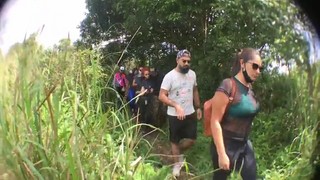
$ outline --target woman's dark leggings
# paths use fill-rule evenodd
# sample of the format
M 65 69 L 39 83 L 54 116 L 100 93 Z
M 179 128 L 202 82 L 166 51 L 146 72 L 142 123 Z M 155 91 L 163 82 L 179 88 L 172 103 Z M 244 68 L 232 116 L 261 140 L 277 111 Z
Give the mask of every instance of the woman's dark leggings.
M 226 180 L 233 170 L 240 172 L 241 176 L 243 180 L 256 180 L 256 171 L 257 171 L 255 158 L 251 142 L 248 140 L 244 142 L 243 141 L 229 140 L 224 140 L 226 152 L 229 158 L 230 162 L 230 170 L 228 171 L 219 169 L 218 161 L 218 157 L 217 153 L 216 148 L 213 142 L 212 142 L 210 146 L 211 154 L 212 161 L 214 169 L 213 180 Z

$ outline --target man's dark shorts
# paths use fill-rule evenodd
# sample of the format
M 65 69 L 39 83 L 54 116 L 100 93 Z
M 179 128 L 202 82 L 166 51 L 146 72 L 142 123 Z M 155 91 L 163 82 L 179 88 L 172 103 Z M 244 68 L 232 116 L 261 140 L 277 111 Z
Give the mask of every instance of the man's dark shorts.
M 185 138 L 195 140 L 197 137 L 197 122 L 196 113 L 192 113 L 194 114 L 187 115 L 185 119 L 183 120 L 179 120 L 178 121 L 177 116 L 173 116 L 167 115 L 169 123 L 170 142 L 178 144 L 180 141 L 181 140 Z

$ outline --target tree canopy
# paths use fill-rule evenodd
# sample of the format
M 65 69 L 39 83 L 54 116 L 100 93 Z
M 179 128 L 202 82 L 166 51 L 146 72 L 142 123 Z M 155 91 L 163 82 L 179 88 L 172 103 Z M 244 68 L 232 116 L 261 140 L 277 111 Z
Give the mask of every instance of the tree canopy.
M 301 20 L 306 19 L 294 2 L 289 0 L 282 1 L 270 0 L 249 0 L 245 1 L 237 0 L 233 1 L 219 0 L 212 1 L 206 0 L 196 1 L 176 0 L 151 1 L 147 0 L 87 0 L 87 7 L 89 12 L 80 27 L 83 44 L 90 47 L 100 47 L 105 55 L 105 63 L 114 64 L 118 62 L 120 57 L 122 62 L 133 58 L 139 59 L 141 64 L 145 65 L 156 66 L 163 71 L 167 71 L 175 66 L 175 52 L 179 49 L 187 48 L 191 51 L 193 59 L 192 67 L 200 74 L 213 74 L 200 80 L 205 82 L 215 82 L 228 75 L 233 55 L 238 48 L 251 47 L 259 49 L 264 48 L 264 58 L 266 66 L 269 61 L 293 60 L 301 65 L 307 64 L 307 53 L 301 55 L 301 51 L 307 52 L 306 44 L 299 30 L 302 26 Z M 205 91 L 213 87 L 208 87 L 204 84 Z

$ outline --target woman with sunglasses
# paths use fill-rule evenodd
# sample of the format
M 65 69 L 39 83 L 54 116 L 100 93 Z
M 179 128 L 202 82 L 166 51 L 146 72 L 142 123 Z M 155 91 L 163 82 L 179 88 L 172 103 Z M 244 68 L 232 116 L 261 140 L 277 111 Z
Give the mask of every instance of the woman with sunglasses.
M 251 142 L 248 138 L 254 118 L 259 110 L 259 104 L 254 95 L 251 84 L 259 77 L 262 70 L 262 61 L 258 50 L 250 48 L 246 48 L 238 51 L 232 70 L 232 77 L 223 80 L 217 89 L 212 100 L 211 132 L 213 140 L 211 144 L 211 154 L 214 170 L 213 180 L 223 180 L 227 178 L 234 169 L 239 172 L 244 180 L 256 180 L 256 162 Z M 228 105 L 231 99 L 233 99 L 231 104 Z

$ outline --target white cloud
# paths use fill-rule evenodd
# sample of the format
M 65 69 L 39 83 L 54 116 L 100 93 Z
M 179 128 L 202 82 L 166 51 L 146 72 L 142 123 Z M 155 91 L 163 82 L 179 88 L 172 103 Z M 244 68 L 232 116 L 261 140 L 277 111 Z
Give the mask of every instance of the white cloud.
M 49 47 L 58 43 L 62 39 L 68 37 L 68 32 L 70 35 L 70 39 L 74 41 L 79 38 L 80 33 L 78 27 L 80 23 L 85 17 L 86 8 L 85 7 L 85 0 L 15 0 L 10 3 L 1 15 L 0 44 L 2 51 L 6 53 L 10 47 L 12 45 L 17 42 L 22 42 L 26 36 L 36 32 L 40 32 L 40 31 L 44 25 L 44 28 L 38 36 L 38 41 L 46 47 Z

